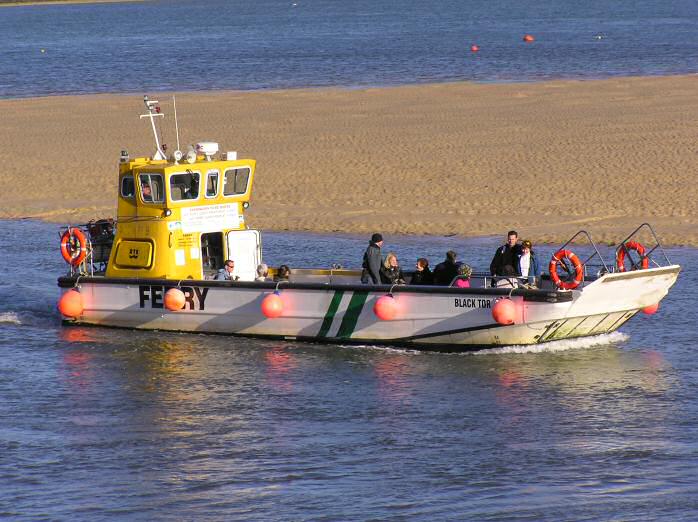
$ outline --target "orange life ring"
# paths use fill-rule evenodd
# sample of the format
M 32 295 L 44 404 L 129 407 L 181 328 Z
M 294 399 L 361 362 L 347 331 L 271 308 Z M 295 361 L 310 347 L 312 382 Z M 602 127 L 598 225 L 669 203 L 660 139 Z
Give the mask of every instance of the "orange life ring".
M 81 264 L 85 258 L 87 253 L 87 241 L 83 232 L 76 228 L 69 228 L 61 237 L 61 242 L 60 246 L 61 254 L 65 261 L 72 266 L 77 266 Z
M 616 256 L 616 267 L 619 272 L 623 272 L 626 270 L 624 264 L 625 258 L 628 250 L 635 250 L 641 258 L 640 264 L 642 269 L 649 269 L 649 258 L 645 256 L 646 249 L 641 243 L 634 241 L 629 241 L 622 245 L 618 248 Z M 637 265 L 632 264 L 631 270 L 637 269 Z
M 578 287 L 583 280 L 583 267 L 578 257 L 574 253 L 569 250 L 560 250 L 554 254 L 549 265 L 549 271 L 551 279 L 556 286 L 563 289 L 573 289 Z M 571 263 L 575 271 L 575 275 L 573 281 L 562 281 L 557 272 L 558 264 L 564 259 L 568 259 Z

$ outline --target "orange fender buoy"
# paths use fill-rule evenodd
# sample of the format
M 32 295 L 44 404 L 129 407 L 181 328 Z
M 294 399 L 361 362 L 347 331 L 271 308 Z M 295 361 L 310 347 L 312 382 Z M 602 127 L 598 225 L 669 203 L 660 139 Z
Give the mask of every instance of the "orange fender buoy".
M 164 294 L 164 304 L 165 308 L 171 311 L 178 311 L 183 309 L 185 304 L 185 296 L 183 291 L 178 288 L 171 288 Z
M 397 304 L 392 295 L 384 295 L 376 300 L 373 310 L 375 315 L 381 320 L 387 321 L 395 319 L 397 315 Z
M 492 309 L 492 316 L 496 322 L 502 325 L 507 325 L 514 324 L 516 316 L 516 304 L 510 299 L 507 298 L 496 301 Z
M 479 51 L 480 49 L 478 45 L 474 44 L 470 47 L 471 52 L 473 52 L 474 53 Z
M 574 253 L 569 250 L 560 250 L 552 256 L 549 266 L 549 271 L 551 279 L 556 286 L 563 289 L 573 289 L 578 287 L 583 280 L 583 267 L 578 257 Z M 575 275 L 573 281 L 562 281 L 557 271 L 558 266 L 562 261 L 562 259 L 568 259 L 572 264 L 575 271 Z
M 82 296 L 76 289 L 72 289 L 63 293 L 58 302 L 57 307 L 60 313 L 65 317 L 74 318 L 80 317 L 83 313 L 84 307 Z
M 641 269 L 649 269 L 649 258 L 645 256 L 646 249 L 641 243 L 634 241 L 629 241 L 619 247 L 616 254 L 616 267 L 619 272 L 622 272 L 626 271 L 624 264 L 625 258 L 629 250 L 633 250 L 637 252 L 640 257 L 640 263 Z M 632 265 L 631 270 L 637 269 L 637 265 Z
M 83 232 L 76 228 L 69 228 L 61 237 L 61 242 L 60 246 L 61 254 L 65 261 L 72 266 L 78 266 L 85 259 L 87 252 L 87 241 Z
M 268 295 L 262 300 L 261 307 L 262 313 L 268 318 L 276 318 L 282 315 L 283 311 L 283 302 L 279 294 L 277 292 Z
M 533 42 L 535 40 L 534 36 L 533 36 L 529 34 L 525 34 L 523 37 L 523 41 L 529 43 Z
M 656 313 L 658 311 L 659 307 L 659 303 L 656 303 L 656 304 L 648 306 L 642 309 L 643 313 L 647 314 L 648 315 L 652 315 Z

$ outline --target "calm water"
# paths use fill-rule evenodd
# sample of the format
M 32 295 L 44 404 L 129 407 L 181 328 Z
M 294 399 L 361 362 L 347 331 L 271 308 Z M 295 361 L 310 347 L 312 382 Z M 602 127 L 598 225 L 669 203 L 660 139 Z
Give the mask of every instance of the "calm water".
M 64 273 L 56 226 L 32 222 L 0 222 L 0 267 L 5 275 L 0 301 L 0 518 L 63 520 L 463 520 L 656 520 L 693 521 L 698 519 L 698 387 L 697 340 L 698 250 L 669 249 L 669 257 L 685 266 L 679 281 L 655 317 L 638 317 L 613 335 L 534 348 L 506 347 L 471 355 L 420 353 L 385 348 L 332 346 L 211 336 L 63 327 L 55 310 L 57 275 Z M 460 1 L 186 1 L 0 8 L 0 98 L 74 93 L 381 85 L 457 80 L 504 81 L 698 73 L 698 3 L 693 1 L 542 2 Z M 265 234 L 266 261 L 272 264 L 357 266 L 367 237 Z M 436 262 L 452 247 L 477 268 L 485 268 L 499 239 L 386 237 L 407 267 L 421 254 Z M 522 44 L 523 33 L 535 34 L 535 44 Z M 538 252 L 546 259 L 553 248 L 541 247 Z M 482 48 L 476 55 L 468 51 L 474 42 Z
M 350 1 L 328 0 L 183 0 L 117 4 L 28 6 L 1 9 L 0 16 L 0 97 L 18 97 L 73 93 L 116 92 L 151 92 L 162 90 L 253 89 L 318 86 L 363 86 L 461 80 L 490 81 L 532 81 L 554 78 L 596 78 L 623 75 L 666 75 L 698 72 L 698 3 L 693 0 L 636 0 L 561 2 L 552 0 L 514 2 L 499 0 L 354 0 Z M 533 34 L 537 40 L 528 46 L 521 41 L 525 33 Z M 475 55 L 468 49 L 475 42 L 482 50 Z
M 54 280 L 66 267 L 59 255 L 56 226 L 32 222 L 0 222 L 1 268 L 6 277 L 0 295 L 0 518 L 66 520 L 419 520 L 634 520 L 695 521 L 698 517 L 698 371 L 695 294 L 698 290 L 698 250 L 672 248 L 667 253 L 686 270 L 656 316 L 635 318 L 618 333 L 585 341 L 564 342 L 532 349 L 510 347 L 468 355 L 421 353 L 370 347 L 347 347 L 209 336 L 61 326 L 53 305 L 59 293 Z M 297 265 L 337 262 L 356 267 L 367 238 L 276 233 L 264 235 L 267 262 Z M 406 263 L 421 253 L 437 260 L 452 247 L 477 268 L 486 266 L 498 239 L 385 237 Z M 539 249 L 546 257 L 552 248 Z

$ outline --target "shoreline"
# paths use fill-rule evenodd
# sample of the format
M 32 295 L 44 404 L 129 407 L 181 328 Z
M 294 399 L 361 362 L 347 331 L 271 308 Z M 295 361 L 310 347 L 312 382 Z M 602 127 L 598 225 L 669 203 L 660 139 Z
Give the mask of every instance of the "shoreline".
M 219 141 L 222 150 L 237 150 L 240 157 L 253 157 L 259 162 L 247 222 L 261 230 L 363 234 L 379 230 L 386 234 L 480 237 L 500 236 L 513 227 L 536 243 L 561 244 L 580 228 L 587 229 L 597 243 L 617 243 L 643 221 L 653 225 L 664 245 L 698 246 L 698 189 L 692 174 L 698 171 L 694 123 L 698 118 L 698 89 L 693 75 L 493 84 L 458 82 L 374 88 L 316 88 L 260 91 L 216 91 L 176 93 L 182 145 L 201 140 Z M 75 223 L 114 215 L 118 153 L 126 147 L 133 157 L 152 154 L 154 146 L 149 126 L 139 120 L 141 96 L 122 93 L 0 99 L 4 119 L 0 123 L 7 189 L 0 194 L 0 218 Z M 170 94 L 158 93 L 166 117 L 163 127 L 166 143 L 175 143 Z
M 193 95 L 206 95 L 220 93 L 275 93 L 279 92 L 290 93 L 297 91 L 319 92 L 328 91 L 343 91 L 347 92 L 392 89 L 397 89 L 405 87 L 421 87 L 449 85 L 495 86 L 499 85 L 520 86 L 546 84 L 558 82 L 571 83 L 601 82 L 619 80 L 632 80 L 659 78 L 698 78 L 698 72 L 694 73 L 684 73 L 653 75 L 627 75 L 586 78 L 560 78 L 544 80 L 518 81 L 495 81 L 453 80 L 434 82 L 395 84 L 375 84 L 359 86 L 318 86 L 278 87 L 239 89 L 191 90 L 155 90 L 147 91 L 150 97 Z M 64 93 L 20 96 L 0 96 L 0 101 L 15 100 L 37 100 L 76 97 L 108 96 L 123 97 L 142 96 L 143 91 L 139 90 L 128 92 L 102 92 Z M 145 2 L 151 0 L 75 0 L 55 0 L 48 0 L 52 3 L 110 3 L 133 2 Z

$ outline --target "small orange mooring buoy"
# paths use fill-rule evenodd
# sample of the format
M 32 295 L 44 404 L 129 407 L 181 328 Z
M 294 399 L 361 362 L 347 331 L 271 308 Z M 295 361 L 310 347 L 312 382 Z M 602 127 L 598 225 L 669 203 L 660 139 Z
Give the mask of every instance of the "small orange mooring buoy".
M 523 41 L 529 43 L 534 41 L 535 39 L 532 35 L 528 34 L 525 34 L 523 37 Z
M 478 45 L 474 44 L 470 47 L 471 52 L 478 52 L 480 49 Z

